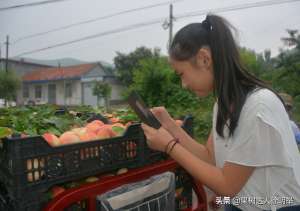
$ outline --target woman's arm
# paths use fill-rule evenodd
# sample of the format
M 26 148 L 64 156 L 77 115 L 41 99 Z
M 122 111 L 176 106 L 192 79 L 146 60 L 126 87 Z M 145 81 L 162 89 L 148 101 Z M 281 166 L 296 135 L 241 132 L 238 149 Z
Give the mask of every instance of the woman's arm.
M 180 127 L 175 124 L 172 129 L 170 126 L 168 130 L 170 132 L 171 130 L 171 133 L 174 137 L 179 139 L 180 143 L 183 147 L 202 160 L 212 165 L 216 165 L 215 163 L 215 159 L 213 143 L 213 139 L 212 132 L 210 134 L 207 140 L 205 145 L 199 143 L 191 137 Z
M 173 139 L 173 137 L 167 130 L 162 127 L 157 130 L 146 125 L 142 124 L 143 129 L 147 138 L 147 143 L 150 148 L 161 151 L 165 151 L 167 146 L 167 151 L 171 157 L 175 160 L 184 168 L 196 179 L 200 181 L 207 186 L 213 191 L 221 196 L 227 196 L 232 197 L 236 195 L 242 188 L 245 184 L 255 168 L 256 167 L 252 167 L 235 164 L 236 163 L 225 162 L 223 168 L 219 168 L 199 158 L 184 147 L 180 144 L 174 144 L 176 143 Z M 170 146 L 167 144 L 171 142 Z
M 176 144 L 172 151 L 170 152 L 170 156 L 175 160 L 191 174 L 194 178 L 199 180 L 213 191 L 220 196 L 224 196 L 233 197 L 239 192 L 246 183 L 248 179 L 251 175 L 253 173 L 254 167 L 244 166 L 228 162 L 225 163 L 223 168 L 218 168 L 212 165 L 201 160 L 187 150 L 182 146 L 180 144 Z

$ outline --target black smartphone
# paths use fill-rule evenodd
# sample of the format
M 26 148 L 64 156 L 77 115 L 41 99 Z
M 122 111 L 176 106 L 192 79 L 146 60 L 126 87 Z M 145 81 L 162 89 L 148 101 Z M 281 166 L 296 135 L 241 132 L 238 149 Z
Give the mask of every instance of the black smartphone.
M 156 129 L 159 129 L 161 126 L 160 122 L 159 122 L 153 114 L 147 107 L 141 98 L 138 93 L 133 91 L 129 96 L 128 101 L 128 102 L 131 107 L 136 113 L 141 120 L 141 121 L 150 126 Z

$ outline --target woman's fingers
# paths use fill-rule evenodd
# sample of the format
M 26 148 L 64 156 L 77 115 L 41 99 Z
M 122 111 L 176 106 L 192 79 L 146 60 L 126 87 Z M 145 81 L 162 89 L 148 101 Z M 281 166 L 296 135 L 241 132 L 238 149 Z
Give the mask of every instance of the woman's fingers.
M 144 131 L 145 134 L 147 138 L 150 138 L 151 135 L 155 133 L 153 132 L 157 131 L 153 128 L 143 123 L 142 122 L 141 126 Z
M 141 126 L 145 132 L 152 132 L 151 128 L 152 129 L 154 128 L 152 128 L 146 124 L 142 123 Z
M 162 120 L 159 118 L 161 117 L 161 113 L 159 109 L 158 108 L 160 107 L 154 107 L 149 110 L 153 113 L 153 114 L 158 120 Z
M 168 112 L 165 108 L 166 107 L 153 107 L 151 110 L 151 111 L 158 120 L 164 125 L 164 123 L 167 123 L 171 118 L 171 117 Z
M 153 131 L 154 129 L 147 125 L 143 123 L 142 122 L 141 126 L 144 131 L 144 133 L 146 137 L 147 140 L 146 141 L 147 145 L 151 147 L 151 140 L 153 135 Z

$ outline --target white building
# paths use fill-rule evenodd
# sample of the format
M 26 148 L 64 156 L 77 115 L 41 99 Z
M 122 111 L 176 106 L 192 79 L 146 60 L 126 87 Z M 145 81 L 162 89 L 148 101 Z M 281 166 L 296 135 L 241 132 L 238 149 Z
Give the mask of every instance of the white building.
M 100 63 L 90 63 L 88 64 L 83 64 L 74 66 L 43 68 L 26 74 L 22 76 L 23 83 L 20 95 L 18 101 L 19 102 L 27 103 L 31 101 L 37 104 L 43 103 L 47 103 L 61 105 L 88 105 L 97 106 L 97 97 L 93 95 L 93 87 L 95 81 L 102 81 L 107 83 L 111 86 L 112 90 L 110 101 L 110 104 L 115 104 L 121 101 L 121 92 L 124 88 L 115 76 L 112 68 L 105 67 Z M 100 100 L 100 105 L 104 105 L 104 99 Z

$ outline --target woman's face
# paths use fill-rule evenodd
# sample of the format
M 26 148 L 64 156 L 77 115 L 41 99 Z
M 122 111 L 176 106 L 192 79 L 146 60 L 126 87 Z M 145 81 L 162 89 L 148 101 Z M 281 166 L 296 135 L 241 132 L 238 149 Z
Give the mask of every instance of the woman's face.
M 171 58 L 170 61 L 171 66 L 180 77 L 181 79 L 182 87 L 190 90 L 194 92 L 197 96 L 201 97 L 205 97 L 213 91 L 214 83 L 213 70 L 211 56 L 209 49 L 200 49 L 197 55 L 192 60 L 182 61 L 178 61 Z

